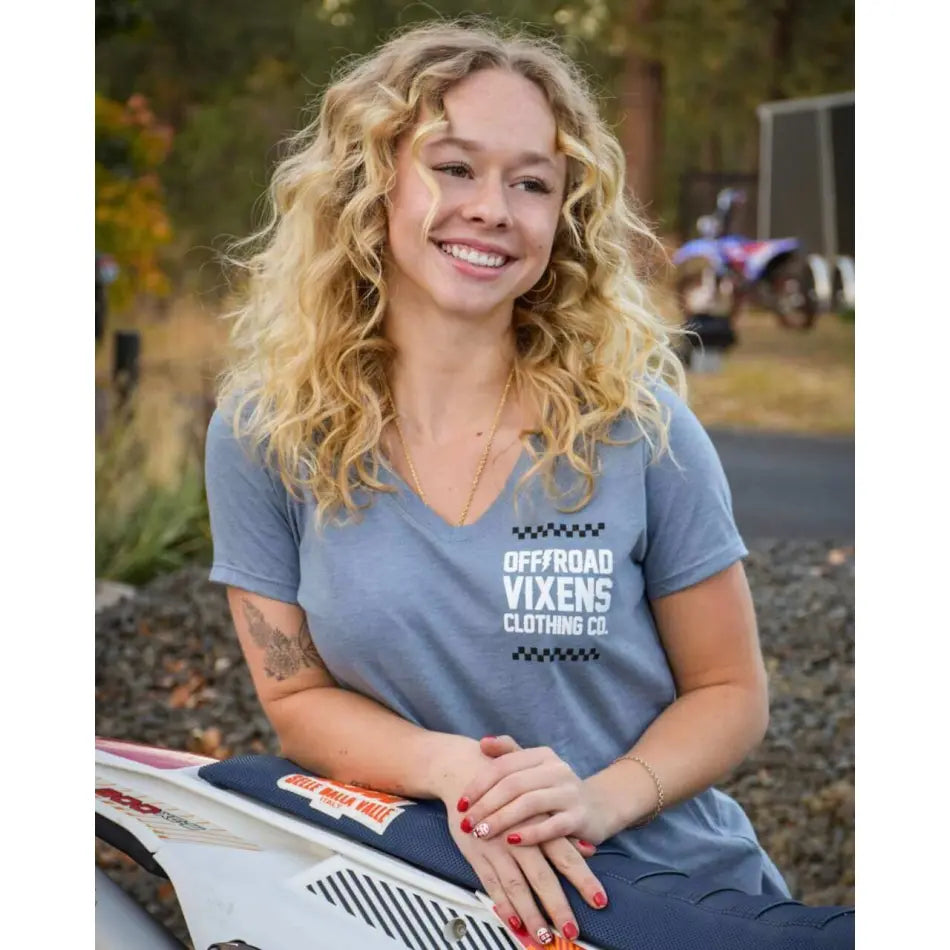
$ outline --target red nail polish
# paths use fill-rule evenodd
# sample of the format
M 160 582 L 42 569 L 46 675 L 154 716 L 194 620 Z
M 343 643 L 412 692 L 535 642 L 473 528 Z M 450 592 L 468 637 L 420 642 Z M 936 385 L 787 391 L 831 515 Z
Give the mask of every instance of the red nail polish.
M 606 895 L 602 892 L 598 892 L 593 895 L 593 902 L 599 909 L 607 905 L 607 899 Z
M 470 818 L 466 817 L 461 823 L 461 829 L 465 834 L 471 833 L 473 828 L 473 824 Z
M 513 915 L 508 918 L 509 927 L 516 933 L 520 932 L 524 929 L 523 924 L 519 917 L 515 915 Z
M 561 928 L 563 936 L 568 939 L 571 940 L 575 939 L 579 933 L 577 926 L 572 922 L 568 922 Z
M 467 797 L 463 796 L 458 801 L 457 805 L 457 809 L 459 812 L 463 812 L 467 811 L 470 805 L 470 802 Z
M 507 842 L 512 845 L 517 845 L 521 843 L 522 839 L 520 834 L 515 833 L 511 833 L 506 837 Z
M 586 848 L 594 848 L 594 847 L 591 843 L 581 839 L 580 838 L 578 843 L 582 846 Z

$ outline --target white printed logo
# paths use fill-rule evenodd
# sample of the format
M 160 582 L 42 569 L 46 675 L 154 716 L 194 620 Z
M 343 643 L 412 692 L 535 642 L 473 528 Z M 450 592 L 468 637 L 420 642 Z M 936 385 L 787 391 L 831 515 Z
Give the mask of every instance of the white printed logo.
M 543 549 L 506 551 L 503 562 L 503 580 L 508 609 L 503 618 L 504 631 L 512 633 L 571 636 L 583 635 L 600 636 L 607 634 L 606 615 L 610 608 L 613 583 L 613 553 L 610 548 L 588 549 Z

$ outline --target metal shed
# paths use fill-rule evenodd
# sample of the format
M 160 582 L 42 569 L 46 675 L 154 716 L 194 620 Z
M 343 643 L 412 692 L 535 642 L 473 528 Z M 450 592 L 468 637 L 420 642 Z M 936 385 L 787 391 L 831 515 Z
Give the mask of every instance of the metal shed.
M 854 91 L 830 95 L 765 103 L 757 107 L 760 129 L 760 158 L 757 227 L 759 239 L 793 236 L 801 240 L 810 260 L 819 296 L 837 296 L 842 304 L 854 306 L 854 169 L 855 135 Z

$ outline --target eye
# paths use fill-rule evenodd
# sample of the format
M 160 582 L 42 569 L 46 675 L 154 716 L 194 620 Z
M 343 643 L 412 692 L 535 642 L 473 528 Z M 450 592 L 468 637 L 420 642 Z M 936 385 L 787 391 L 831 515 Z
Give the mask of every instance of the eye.
M 524 186 L 524 190 L 534 193 L 543 194 L 550 194 L 552 190 L 546 183 L 538 179 L 526 179 L 516 183 L 516 187 L 520 187 Z
M 465 177 L 471 173 L 471 169 L 463 163 L 448 163 L 434 168 L 435 171 L 442 172 L 453 177 Z

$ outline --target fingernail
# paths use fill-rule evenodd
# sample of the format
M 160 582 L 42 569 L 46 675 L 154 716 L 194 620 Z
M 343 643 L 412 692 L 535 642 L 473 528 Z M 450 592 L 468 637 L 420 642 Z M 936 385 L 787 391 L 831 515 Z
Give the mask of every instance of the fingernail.
M 554 939 L 553 934 L 545 927 L 541 927 L 536 931 L 536 935 L 539 942 L 544 945 L 552 943 Z
M 595 848 L 591 843 L 581 839 L 579 839 L 579 844 L 586 848 Z M 464 810 L 463 808 L 459 810 Z
M 497 738 L 497 737 L 493 735 L 488 735 L 490 736 L 484 736 L 482 740 L 482 741 L 489 740 L 493 740 Z
M 480 822 L 473 830 L 473 835 L 478 838 L 485 838 L 490 832 L 490 826 L 485 822 Z M 470 820 L 468 825 L 471 825 Z
M 507 842 L 512 845 L 517 845 L 521 843 L 522 839 L 520 834 L 515 833 L 511 833 L 506 837 Z
M 606 906 L 608 901 L 606 895 L 602 892 L 598 892 L 593 895 L 593 901 L 595 905 L 599 908 Z
M 470 818 L 467 817 L 462 820 L 461 825 L 461 829 L 464 833 L 468 833 L 472 832 L 473 828 L 473 824 Z
M 517 915 L 513 915 L 508 918 L 509 927 L 516 933 L 523 931 L 523 923 Z
M 470 805 L 470 801 L 467 797 L 463 796 L 458 801 L 457 805 L 457 809 L 459 812 L 463 812 L 467 811 Z
M 578 936 L 579 932 L 578 927 L 572 922 L 567 922 L 561 929 L 562 933 L 565 938 L 572 940 Z

